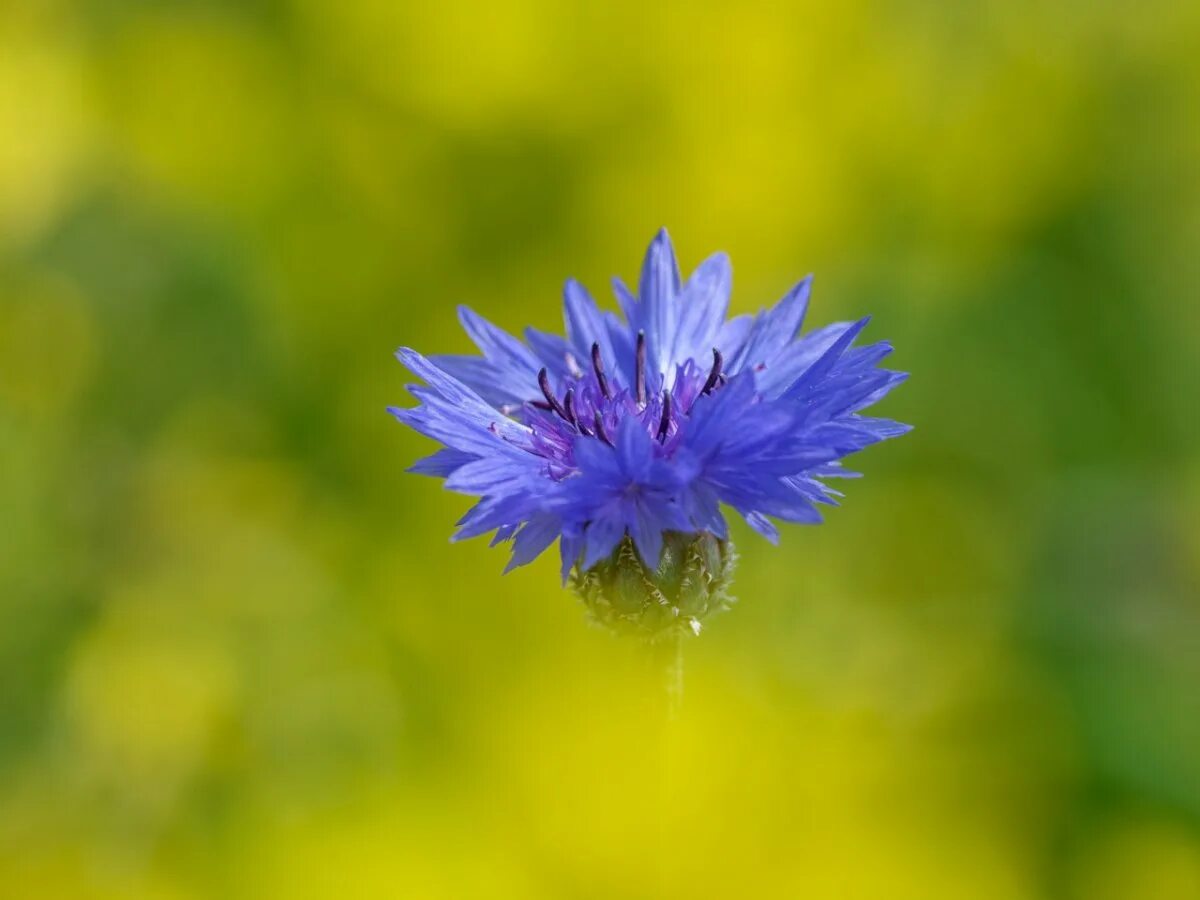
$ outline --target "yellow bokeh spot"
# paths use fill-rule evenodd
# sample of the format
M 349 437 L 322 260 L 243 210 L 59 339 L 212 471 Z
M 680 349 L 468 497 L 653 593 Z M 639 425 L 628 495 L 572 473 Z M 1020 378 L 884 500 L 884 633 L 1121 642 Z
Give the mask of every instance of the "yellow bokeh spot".
M 75 652 L 67 685 L 67 708 L 80 742 L 79 753 L 96 777 L 116 779 L 129 790 L 150 792 L 171 787 L 203 765 L 219 727 L 231 711 L 236 685 L 230 661 L 221 645 L 190 626 L 169 595 L 150 590 L 113 600 L 104 625 L 91 633 Z
M 0 248 L 9 240 L 21 245 L 34 236 L 70 198 L 70 189 L 88 145 L 85 75 L 75 35 L 46 9 L 35 11 L 41 4 L 13 4 L 0 9 Z

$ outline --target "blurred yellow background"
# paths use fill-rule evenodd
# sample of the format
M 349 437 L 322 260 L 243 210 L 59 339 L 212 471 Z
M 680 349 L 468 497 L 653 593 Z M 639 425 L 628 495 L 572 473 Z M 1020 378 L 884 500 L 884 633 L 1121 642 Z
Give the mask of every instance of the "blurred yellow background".
M 0 896 L 19 898 L 783 898 L 1196 900 L 1200 875 L 1200 5 L 1177 0 L 1032 2 L 662 3 L 11 0 L 0 5 Z M 559 588 L 554 554 L 503 578 L 504 552 L 447 539 L 467 501 L 402 470 L 431 447 L 385 415 L 408 379 L 391 351 L 466 352 L 453 307 L 463 301 L 505 327 L 558 328 L 561 281 L 575 275 L 605 298 L 610 274 L 631 278 L 658 226 L 670 228 L 685 269 L 718 248 L 733 255 L 735 312 L 770 304 L 807 272 L 816 272 L 812 325 L 874 313 L 868 337 L 896 342 L 895 366 L 914 375 L 882 409 L 917 430 L 851 461 L 868 475 L 820 528 L 788 527 L 778 550 L 738 528 L 740 604 L 688 645 L 684 714 L 665 728 L 656 677 L 633 648 L 586 626 L 580 604 Z

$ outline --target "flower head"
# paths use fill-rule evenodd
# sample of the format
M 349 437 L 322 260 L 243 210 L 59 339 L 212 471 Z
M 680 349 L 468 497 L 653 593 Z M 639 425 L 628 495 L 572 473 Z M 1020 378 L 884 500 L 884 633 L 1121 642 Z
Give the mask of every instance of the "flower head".
M 411 470 L 445 479 L 446 488 L 481 498 L 460 522 L 456 540 L 496 532 L 496 541 L 512 541 L 510 568 L 528 563 L 559 539 L 564 580 L 574 569 L 580 578 L 632 550 L 651 574 L 683 535 L 724 543 L 729 536 L 721 505 L 734 509 L 757 531 L 776 542 L 776 521 L 819 523 L 817 504 L 831 504 L 836 494 L 821 479 L 853 477 L 838 460 L 871 444 L 907 432 L 908 425 L 859 414 L 907 376 L 876 366 L 892 349 L 886 342 L 853 346 L 869 319 L 833 324 L 801 334 L 812 278 L 804 279 L 770 310 L 726 320 L 732 270 L 726 254 L 711 255 L 683 282 L 665 229 L 653 239 L 645 258 L 636 296 L 617 279 L 613 284 L 623 315 L 601 311 L 580 283 L 568 281 L 564 289 L 566 338 L 527 328 L 524 343 L 462 306 L 459 320 L 483 356 L 425 356 L 404 347 L 397 356 L 426 385 L 409 387 L 419 405 L 390 411 L 405 424 L 445 445 Z

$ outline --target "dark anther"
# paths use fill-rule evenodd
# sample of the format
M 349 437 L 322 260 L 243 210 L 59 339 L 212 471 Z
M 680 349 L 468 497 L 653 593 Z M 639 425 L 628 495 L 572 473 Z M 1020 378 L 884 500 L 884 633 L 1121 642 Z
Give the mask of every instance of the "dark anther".
M 591 350 L 591 356 L 593 367 L 599 388 L 603 398 L 608 399 L 611 395 L 604 370 L 599 343 L 593 343 Z
M 717 386 L 719 382 L 723 383 L 722 372 L 723 358 L 719 351 L 714 347 L 713 352 L 714 361 L 712 368 L 708 377 L 701 391 L 702 394 L 709 394 Z
M 583 436 L 588 437 L 592 436 L 592 433 L 580 418 L 576 423 L 579 433 Z
M 665 441 L 671 424 L 672 402 L 670 391 L 664 391 L 663 398 L 663 407 L 662 414 L 657 434 L 657 439 L 661 442 Z
M 605 428 L 601 412 L 596 412 L 594 419 L 595 430 L 597 438 L 610 447 L 615 446 L 609 437 Z
M 542 368 L 539 373 L 538 378 L 539 385 L 551 409 L 565 420 L 569 421 L 566 412 L 551 390 L 547 368 Z
M 552 405 L 544 401 L 536 400 L 530 401 L 530 405 L 537 409 L 549 412 L 550 411 L 554 411 Z
M 576 413 L 574 401 L 574 393 L 573 389 L 568 389 L 564 398 L 564 409 L 567 421 L 573 425 L 578 425 L 578 419 Z
M 646 405 L 645 363 L 646 359 L 646 346 L 645 335 L 643 331 L 639 331 L 636 344 L 635 377 L 635 392 L 638 404 L 642 406 Z

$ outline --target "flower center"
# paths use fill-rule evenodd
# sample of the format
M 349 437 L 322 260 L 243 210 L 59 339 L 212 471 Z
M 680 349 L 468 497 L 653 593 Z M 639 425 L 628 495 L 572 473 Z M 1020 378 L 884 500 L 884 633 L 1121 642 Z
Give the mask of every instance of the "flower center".
M 648 395 L 645 334 L 639 331 L 636 343 L 632 390 L 614 392 L 607 376 L 599 343 L 593 343 L 591 350 L 592 371 L 590 376 L 581 371 L 573 356 L 568 361 L 573 383 L 560 398 L 553 387 L 547 368 L 541 368 L 537 378 L 543 399 L 531 401 L 531 406 L 546 413 L 552 413 L 551 421 L 557 421 L 571 431 L 613 446 L 611 435 L 621 419 L 628 415 L 641 416 L 647 428 L 660 443 L 665 443 L 673 431 L 679 417 L 687 414 L 698 397 L 713 393 L 725 383 L 722 354 L 714 347 L 712 365 L 702 382 L 704 371 L 690 361 L 680 368 L 672 390 L 663 388 L 660 396 L 652 400 Z

